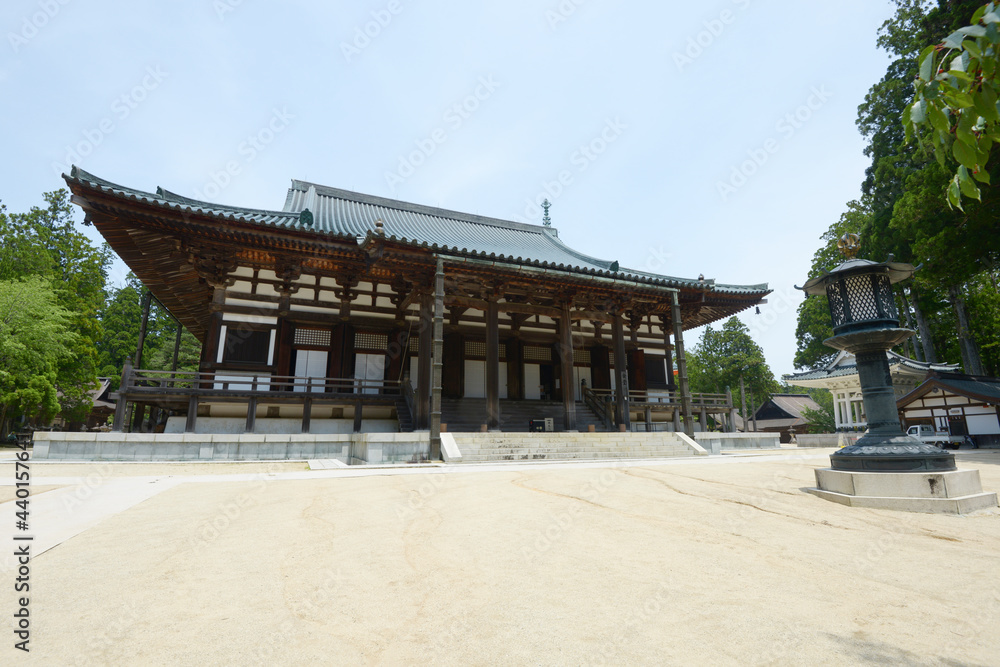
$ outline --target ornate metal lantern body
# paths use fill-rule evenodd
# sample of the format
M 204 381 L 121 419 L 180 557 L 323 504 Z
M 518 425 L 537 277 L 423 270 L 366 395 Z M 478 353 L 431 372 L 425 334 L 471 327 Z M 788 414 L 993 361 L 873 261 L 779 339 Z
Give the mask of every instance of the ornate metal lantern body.
M 889 261 L 880 263 L 854 258 L 850 250 L 856 252 L 857 239 L 841 239 L 841 249 L 847 247 L 849 258 L 835 269 L 806 283 L 802 288 L 808 295 L 827 294 L 835 335 L 823 342 L 828 346 L 853 353 L 856 357 L 865 410 L 868 418 L 868 431 L 853 445 L 843 448 L 831 456 L 832 467 L 836 470 L 879 472 L 919 472 L 956 470 L 954 456 L 936 445 L 921 442 L 904 434 L 900 425 L 886 351 L 913 335 L 913 331 L 898 326 L 898 314 L 890 285 L 912 276 L 916 269 L 910 264 Z

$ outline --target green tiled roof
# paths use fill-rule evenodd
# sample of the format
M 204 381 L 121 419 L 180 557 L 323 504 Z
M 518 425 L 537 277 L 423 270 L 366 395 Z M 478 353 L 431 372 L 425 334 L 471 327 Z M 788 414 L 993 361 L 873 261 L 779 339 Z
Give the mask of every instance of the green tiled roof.
M 624 268 L 613 271 L 614 261 L 595 258 L 570 248 L 559 239 L 557 230 L 551 227 L 514 222 L 409 203 L 293 180 L 282 210 L 276 211 L 228 206 L 186 198 L 160 188 L 151 193 L 110 183 L 75 167 L 66 181 L 76 181 L 118 196 L 182 212 L 270 227 L 314 232 L 318 237 L 360 241 L 376 236 L 376 221 L 382 220 L 385 239 L 428 249 L 447 255 L 468 256 L 542 268 L 594 275 L 637 283 L 668 287 L 706 287 L 708 291 L 723 294 L 763 295 L 769 292 L 767 284 L 732 285 L 666 276 Z M 303 224 L 302 212 L 308 208 L 313 224 Z
M 799 373 L 784 375 L 782 379 L 793 384 L 797 381 L 804 380 L 819 380 L 854 375 L 858 373 L 856 363 L 843 363 Z M 956 370 L 959 366 L 955 364 L 943 364 L 923 362 L 907 358 L 888 350 L 887 354 L 890 367 L 901 366 L 919 372 L 942 371 L 946 372 Z

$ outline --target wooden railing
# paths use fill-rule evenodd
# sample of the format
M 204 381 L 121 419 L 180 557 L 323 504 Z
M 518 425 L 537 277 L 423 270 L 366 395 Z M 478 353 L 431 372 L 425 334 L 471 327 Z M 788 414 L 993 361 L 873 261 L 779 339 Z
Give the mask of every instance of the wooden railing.
M 666 392 L 662 394 L 654 393 L 659 390 L 630 390 L 628 394 L 628 400 L 633 409 L 637 407 L 651 407 L 655 410 L 657 406 L 674 408 L 682 403 L 679 391 Z M 701 393 L 691 393 L 692 409 L 709 408 L 721 408 L 728 409 L 732 407 L 727 394 Z M 598 402 L 610 401 L 612 404 L 616 399 L 616 391 L 608 389 L 597 389 L 585 388 L 584 391 L 592 394 Z
M 294 376 L 280 376 L 269 374 L 243 374 L 222 372 L 215 373 L 178 371 L 158 371 L 139 369 L 131 372 L 119 391 L 130 399 L 137 398 L 141 395 L 232 396 L 262 395 L 266 396 L 303 394 L 315 398 L 317 394 L 351 396 L 382 396 L 399 395 L 402 383 L 397 381 L 357 379 L 351 378 L 325 378 Z
M 411 417 L 412 418 L 416 415 L 414 390 L 410 381 L 407 377 L 401 383 L 401 389 L 402 395 L 405 401 Z
M 614 421 L 614 413 L 612 405 L 612 396 L 604 394 L 599 394 L 589 387 L 583 385 L 582 390 L 583 399 L 585 403 L 604 424 L 605 428 L 610 431 L 612 429 Z

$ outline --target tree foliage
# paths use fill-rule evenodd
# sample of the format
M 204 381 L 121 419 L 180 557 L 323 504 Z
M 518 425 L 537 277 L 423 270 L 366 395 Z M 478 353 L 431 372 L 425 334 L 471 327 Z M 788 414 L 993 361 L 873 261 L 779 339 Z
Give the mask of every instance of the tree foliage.
M 738 318 L 732 317 L 723 324 L 721 330 L 715 330 L 710 326 L 706 327 L 696 347 L 688 352 L 688 373 L 692 392 L 723 393 L 728 389 L 732 390 L 734 398 L 743 414 L 748 414 L 751 409 L 780 388 L 764 357 L 763 351 L 750 335 L 749 330 Z M 745 383 L 748 406 L 744 406 L 739 397 L 740 377 Z
M 873 85 L 858 111 L 857 126 L 868 141 L 865 152 L 871 159 L 858 201 L 850 202 L 844 215 L 822 235 L 823 244 L 814 257 L 810 278 L 827 270 L 840 261 L 834 252 L 835 240 L 846 231 L 862 235 L 862 257 L 883 262 L 888 256 L 922 266 L 912 280 L 895 287 L 903 325 L 915 329 L 919 336 L 898 351 L 923 360 L 961 363 L 965 372 L 1000 374 L 993 338 L 996 302 L 982 286 L 993 283 L 1000 254 L 1000 236 L 997 221 L 1000 202 L 995 184 L 1000 176 L 1000 160 L 977 162 L 979 201 L 968 200 L 963 211 L 949 206 L 948 195 L 958 168 L 970 169 L 954 156 L 953 145 L 969 139 L 960 116 L 982 107 L 982 85 L 968 93 L 973 103 L 946 88 L 963 82 L 972 59 L 959 60 L 960 73 L 938 72 L 943 58 L 950 69 L 956 54 L 944 57 L 982 2 L 955 0 L 896 0 L 896 12 L 879 30 L 877 43 L 894 57 L 883 78 Z M 812 296 L 799 309 L 795 363 L 798 368 L 822 366 L 835 354 L 821 342 L 832 333 L 825 298 Z M 930 122 L 931 107 L 940 106 L 950 124 L 947 138 Z M 913 111 L 918 88 L 925 100 L 926 123 L 915 123 Z M 983 18 L 982 26 L 988 37 L 997 30 L 992 18 Z M 919 126 L 922 142 L 908 141 L 907 134 Z M 984 127 L 972 131 L 981 149 Z M 928 62 L 939 65 L 928 80 Z M 961 105 L 944 112 L 949 99 Z M 928 51 L 926 44 L 946 45 Z M 980 52 L 995 54 L 995 49 Z
M 3 289 L 5 323 L 0 328 L 0 406 L 5 416 L 0 421 L 23 417 L 43 425 L 60 412 L 67 422 L 84 421 L 91 407 L 90 393 L 97 385 L 97 376 L 112 377 L 117 384 L 125 360 L 135 353 L 142 317 L 142 300 L 148 291 L 132 273 L 119 288 L 107 285 L 107 273 L 114 254 L 106 244 L 99 248 L 75 228 L 74 212 L 65 189 L 43 194 L 44 205 L 31 208 L 27 213 L 9 213 L 0 202 L 0 283 Z M 172 367 L 177 325 L 170 315 L 153 300 L 144 350 L 143 367 L 165 371 Z M 178 368 L 196 371 L 201 347 L 191 334 L 183 331 Z
M 8 420 L 22 417 L 35 422 L 48 422 L 60 411 L 58 396 L 59 370 L 72 360 L 78 345 L 79 335 L 69 330 L 73 319 L 71 313 L 58 304 L 58 297 L 47 280 L 39 276 L 30 276 L 21 279 L 0 281 L 0 431 L 4 431 Z
M 110 290 L 106 302 L 98 315 L 106 335 L 98 342 L 99 364 L 102 375 L 112 379 L 112 387 L 117 388 L 125 359 L 133 359 L 138 343 L 142 320 L 142 303 L 149 290 L 130 271 L 123 286 Z M 141 367 L 150 370 L 168 370 L 172 368 L 177 325 L 176 321 L 153 299 L 151 305 L 144 344 Z M 201 344 L 191 333 L 183 331 L 178 359 L 178 370 L 197 370 L 201 351 Z
M 1000 3 L 990 2 L 976 9 L 969 24 L 951 32 L 939 43 L 924 47 L 918 58 L 919 70 L 914 87 L 913 102 L 901 113 L 907 137 L 916 135 L 924 145 L 930 146 L 940 166 L 945 167 L 952 157 L 957 164 L 947 188 L 947 198 L 949 205 L 962 209 L 962 196 L 981 201 L 980 184 L 991 185 L 991 176 L 986 167 L 994 143 L 1000 142 L 1000 30 Z
M 60 358 L 54 379 L 61 411 L 68 421 L 82 420 L 91 407 L 89 392 L 97 386 L 97 357 L 96 342 L 103 334 L 96 314 L 104 303 L 107 271 L 113 255 L 108 247 L 95 248 L 86 236 L 77 231 L 73 219 L 73 210 L 65 189 L 43 194 L 45 206 L 32 208 L 26 213 L 13 213 L 0 216 L 0 233 L 3 249 L 0 253 L 0 280 L 15 280 L 31 276 L 36 277 L 47 283 L 57 305 L 68 319 L 66 325 L 75 335 L 66 339 L 71 353 Z

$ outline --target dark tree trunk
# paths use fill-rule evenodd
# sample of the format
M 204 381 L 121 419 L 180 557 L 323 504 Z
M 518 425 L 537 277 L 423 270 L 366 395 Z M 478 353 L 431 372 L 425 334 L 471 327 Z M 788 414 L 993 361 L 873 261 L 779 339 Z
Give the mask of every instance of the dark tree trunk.
M 913 330 L 917 330 L 910 309 L 910 305 L 906 295 L 905 289 L 901 289 L 900 294 L 907 327 Z M 924 355 L 917 340 L 924 338 L 918 331 L 918 335 L 917 339 L 911 339 L 913 343 L 914 358 L 919 361 L 924 361 Z
M 958 336 L 963 364 L 964 372 L 973 375 L 985 375 L 978 344 L 969 327 L 967 308 L 960 287 L 954 284 L 949 289 L 949 299 L 955 312 L 958 326 Z
M 916 290 L 911 287 L 912 305 L 920 340 L 923 350 L 924 361 L 931 363 L 937 363 L 938 359 L 934 347 L 930 327 L 926 319 L 920 306 L 920 298 Z

